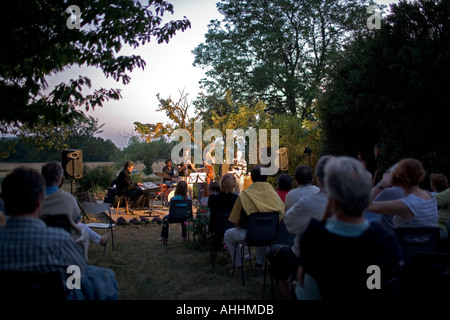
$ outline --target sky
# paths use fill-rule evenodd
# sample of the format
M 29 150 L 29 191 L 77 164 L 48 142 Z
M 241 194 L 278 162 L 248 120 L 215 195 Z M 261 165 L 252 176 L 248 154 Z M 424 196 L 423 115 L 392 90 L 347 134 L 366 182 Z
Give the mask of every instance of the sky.
M 104 76 L 101 70 L 93 68 L 81 68 L 75 67 L 48 80 L 49 86 L 78 77 L 81 73 L 91 79 L 93 88 L 112 88 L 121 89 L 122 99 L 118 100 L 104 101 L 103 106 L 86 113 L 98 119 L 99 124 L 104 124 L 100 137 L 111 140 L 120 148 L 126 147 L 130 136 L 134 133 L 134 122 L 148 123 L 169 122 L 164 113 L 155 111 L 159 105 L 157 94 L 166 99 L 170 97 L 174 100 L 179 99 L 181 90 L 188 94 L 188 100 L 192 102 L 200 91 L 199 81 L 206 76 L 203 69 L 193 66 L 194 56 L 191 51 L 204 41 L 204 36 L 208 30 L 208 25 L 211 20 L 223 18 L 216 8 L 217 0 L 168 0 L 174 7 L 174 15 L 167 12 L 163 17 L 164 21 L 183 19 L 184 15 L 191 23 L 191 28 L 177 34 L 170 39 L 168 44 L 157 44 L 155 40 L 136 49 L 125 48 L 119 53 L 125 55 L 140 55 L 146 62 L 145 70 L 136 69 L 129 73 L 131 81 L 127 86 Z M 396 3 L 399 1 L 389 0 L 380 0 L 376 3 L 383 4 Z M 190 111 L 194 112 L 193 104 Z

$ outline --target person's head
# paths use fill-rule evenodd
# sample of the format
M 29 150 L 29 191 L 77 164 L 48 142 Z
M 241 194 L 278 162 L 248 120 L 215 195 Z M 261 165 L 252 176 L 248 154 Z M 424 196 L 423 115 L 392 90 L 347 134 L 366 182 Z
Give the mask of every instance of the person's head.
M 181 180 L 178 182 L 177 183 L 175 191 L 175 195 L 181 195 L 183 199 L 187 199 L 187 195 L 188 187 L 186 181 L 182 180 Z
M 441 192 L 445 190 L 449 187 L 448 179 L 447 178 L 444 174 L 438 173 L 432 173 L 430 176 L 430 185 L 432 190 L 436 192 Z
M 239 161 L 242 157 L 242 151 L 241 150 L 237 150 L 236 153 L 236 157 Z
M 233 193 L 236 187 L 236 181 L 235 176 L 231 173 L 227 173 L 222 176 L 219 185 L 220 183 L 220 191 L 224 193 Z
M 220 186 L 218 182 L 211 182 L 208 187 L 209 189 L 209 193 L 212 194 L 220 192 Z
M 35 170 L 23 167 L 21 167 L 13 170 L 10 174 L 6 176 L 2 182 L 2 193 L 1 195 L 4 201 L 5 213 L 13 217 L 18 216 L 28 216 L 39 217 L 42 209 L 44 195 L 45 193 L 45 181 L 43 176 Z
M 135 166 L 134 162 L 132 161 L 127 161 L 124 166 L 125 169 L 131 173 L 131 172 Z
M 61 185 L 64 181 L 64 171 L 60 163 L 55 161 L 56 162 L 49 162 L 43 165 L 41 169 L 41 172 L 45 180 L 46 184 L 46 186 L 51 186 L 55 185 L 59 187 L 61 186 Z
M 277 185 L 277 189 L 280 190 L 289 191 L 292 187 L 292 183 L 293 183 L 292 179 L 289 174 L 283 173 L 278 178 Z
M 394 185 L 396 185 L 406 189 L 414 186 L 418 186 L 424 179 L 426 173 L 420 161 L 416 159 L 411 158 L 407 158 L 400 161 L 397 167 L 394 171 L 392 175 Z
M 369 205 L 372 182 L 370 176 L 359 160 L 348 157 L 338 157 L 331 161 L 327 161 L 325 168 L 325 187 L 327 191 L 329 204 L 333 207 L 335 211 L 339 211 L 347 216 L 356 217 L 361 217 L 365 208 Z
M 262 175 L 261 172 L 262 165 L 258 165 L 257 163 L 251 170 L 250 174 L 252 182 L 267 182 L 267 175 Z
M 294 175 L 295 181 L 297 185 L 303 185 L 307 184 L 312 183 L 313 175 L 311 169 L 307 166 L 303 165 L 299 165 L 295 170 Z
M 172 167 L 172 161 L 169 159 L 168 159 L 164 161 L 166 162 L 165 163 L 169 168 Z
M 329 160 L 335 158 L 332 156 L 327 155 L 325 156 L 320 157 L 317 163 L 315 170 L 315 174 L 317 181 L 320 186 L 323 186 L 324 182 L 325 174 L 325 167 Z

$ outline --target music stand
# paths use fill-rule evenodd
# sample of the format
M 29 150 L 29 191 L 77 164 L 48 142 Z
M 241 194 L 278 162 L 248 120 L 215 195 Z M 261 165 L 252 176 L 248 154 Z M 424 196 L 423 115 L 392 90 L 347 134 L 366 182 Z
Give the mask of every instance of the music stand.
M 191 184 L 196 183 L 205 183 L 206 181 L 207 173 L 205 172 L 195 172 L 197 173 L 192 173 L 189 175 L 187 183 Z

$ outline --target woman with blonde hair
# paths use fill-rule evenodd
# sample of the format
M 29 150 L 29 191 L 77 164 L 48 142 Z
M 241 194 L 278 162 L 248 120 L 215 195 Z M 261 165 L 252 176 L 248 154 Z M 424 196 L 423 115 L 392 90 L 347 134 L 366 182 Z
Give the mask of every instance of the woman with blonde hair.
M 424 181 L 426 173 L 420 161 L 416 159 L 408 158 L 400 161 L 397 167 L 391 176 L 386 176 L 373 188 L 372 197 L 373 198 L 384 189 L 395 185 L 401 187 L 405 193 L 405 197 L 401 199 L 389 201 L 372 202 L 366 210 L 372 212 L 383 214 L 395 214 L 393 221 L 395 227 L 437 227 L 438 219 L 438 215 L 437 204 L 435 196 L 429 192 L 420 188 L 419 184 Z
M 210 221 L 208 227 L 209 232 L 213 233 L 212 241 L 213 253 L 216 254 L 218 250 L 220 250 L 224 233 L 228 228 L 235 227 L 232 223 L 228 221 L 228 217 L 238 196 L 235 192 L 236 184 L 236 180 L 233 174 L 229 173 L 223 175 L 219 184 L 220 188 L 220 192 L 216 194 L 211 194 L 208 199 L 208 206 L 210 210 Z

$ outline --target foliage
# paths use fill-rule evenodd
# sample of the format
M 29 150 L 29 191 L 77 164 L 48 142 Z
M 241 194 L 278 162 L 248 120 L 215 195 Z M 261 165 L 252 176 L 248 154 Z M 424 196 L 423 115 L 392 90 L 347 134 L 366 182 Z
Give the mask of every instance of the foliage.
M 156 139 L 166 136 L 170 136 L 176 129 L 187 129 L 191 134 L 191 142 L 193 139 L 194 123 L 198 117 L 190 117 L 189 112 L 188 112 L 191 105 L 188 99 L 188 93 L 184 93 L 184 89 L 180 94 L 178 101 L 173 101 L 171 97 L 164 99 L 160 97 L 160 94 L 156 94 L 159 101 L 159 106 L 156 110 L 156 112 L 165 112 L 166 115 L 173 123 L 164 124 L 160 122 L 155 124 L 135 122 L 135 130 L 145 142 L 150 142 Z
M 356 33 L 366 30 L 367 9 L 363 4 L 367 1 L 331 0 L 282 0 L 278 1 L 262 0 L 223 0 L 217 4 L 218 10 L 224 17 L 223 21 L 212 20 L 204 41 L 193 50 L 195 57 L 194 65 L 207 69 L 206 73 L 209 78 L 201 82 L 210 95 L 219 97 L 222 92 L 231 89 L 234 97 L 240 99 L 248 104 L 255 101 L 265 101 L 271 114 L 288 112 L 292 115 L 299 114 L 302 119 L 309 117 L 312 105 L 320 90 L 329 69 L 333 66 L 336 53 Z
M 4 133 L 24 125 L 30 128 L 36 124 L 51 125 L 71 124 L 82 116 L 84 112 L 102 106 L 105 100 L 121 98 L 120 90 L 100 88 L 91 90 L 86 95 L 86 89 L 91 89 L 92 83 L 90 79 L 82 75 L 65 83 L 61 83 L 50 89 L 45 77 L 57 74 L 75 65 L 100 68 L 106 77 L 110 77 L 125 84 L 130 82 L 129 73 L 136 68 L 144 68 L 146 64 L 142 57 L 135 55 L 119 55 L 124 45 L 136 48 L 149 42 L 154 38 L 158 43 L 167 42 L 179 30 L 183 31 L 190 27 L 190 23 L 187 19 L 172 21 L 162 25 L 162 17 L 166 12 L 173 13 L 173 6 L 164 0 L 151 0 L 145 5 L 139 1 L 127 0 L 120 1 L 96 0 L 71 1 L 70 5 L 77 5 L 81 12 L 80 28 L 69 29 L 68 25 L 74 18 L 65 12 L 69 5 L 66 1 L 44 0 L 33 0 L 29 1 L 12 1 L 4 3 L 0 15 L 0 93 L 3 105 L 0 111 L 1 132 Z
M 318 106 L 324 140 L 324 152 L 356 156 L 357 152 L 367 148 L 372 149 L 374 143 L 382 142 L 381 157 L 382 168 L 386 168 L 406 157 L 413 157 L 422 161 L 428 172 L 438 171 L 450 174 L 448 166 L 450 155 L 447 130 L 450 126 L 447 107 L 450 96 L 448 88 L 450 64 L 450 2 L 446 0 L 439 1 L 423 0 L 410 3 L 402 0 L 398 5 L 392 5 L 392 14 L 388 16 L 381 29 L 363 37 L 359 37 L 342 53 L 338 66 L 334 71 L 323 95 L 319 100 Z
M 100 187 L 101 188 L 106 189 L 111 186 L 112 181 L 116 178 L 116 171 L 112 165 L 99 165 L 93 168 L 90 168 L 86 166 L 83 167 L 83 177 L 79 179 L 75 180 L 77 187 L 77 192 L 83 192 L 92 190 L 92 189 Z
M 199 205 L 195 214 L 190 216 L 188 220 L 185 223 L 187 227 L 187 231 L 192 233 L 194 238 L 198 237 L 200 243 L 205 244 L 207 240 L 206 228 L 209 224 L 209 218 L 210 220 L 209 212 L 209 208 L 203 203 L 199 200 Z

